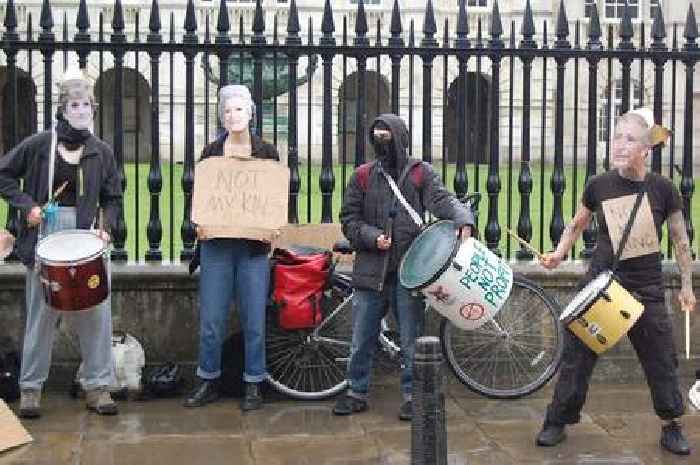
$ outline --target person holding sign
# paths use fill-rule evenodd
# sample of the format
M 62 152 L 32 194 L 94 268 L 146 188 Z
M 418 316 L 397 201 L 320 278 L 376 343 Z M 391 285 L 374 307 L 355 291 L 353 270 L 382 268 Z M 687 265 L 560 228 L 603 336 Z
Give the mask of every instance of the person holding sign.
M 347 376 L 350 386 L 346 394 L 337 401 L 333 410 L 335 415 L 346 415 L 367 410 L 371 367 L 381 323 L 387 304 L 391 305 L 399 326 L 402 361 L 401 386 L 402 402 L 399 413 L 400 420 L 410 420 L 412 416 L 412 371 L 415 340 L 421 333 L 424 313 L 422 300 L 400 285 L 397 270 L 401 259 L 420 232 L 419 218 L 414 219 L 411 215 L 422 216 L 428 211 L 439 218 L 453 220 L 462 230 L 463 238 L 470 237 L 474 219 L 472 212 L 458 201 L 444 186 L 429 164 L 408 157 L 408 130 L 402 119 L 395 114 L 383 114 L 376 118 L 370 128 L 369 137 L 376 155 L 376 161 L 364 164 L 356 169 L 348 184 L 340 214 L 343 232 L 355 250 L 353 273 L 353 338 Z M 394 192 L 392 182 L 403 197 L 402 202 Z
M 581 204 L 572 221 L 565 229 L 556 250 L 541 257 L 539 263 L 551 270 L 559 265 L 595 214 L 598 226 L 597 242 L 588 271 L 582 281 L 582 287 L 601 273 L 617 264 L 616 277 L 623 287 L 634 294 L 644 306 L 644 312 L 627 334 L 642 365 L 650 389 L 655 412 L 663 421 L 660 445 L 674 454 L 685 455 L 691 452 L 677 419 L 685 412 L 677 374 L 678 363 L 671 322 L 664 300 L 664 287 L 662 279 L 660 243 L 663 222 L 668 222 L 681 275 L 679 301 L 682 311 L 693 312 L 696 301 L 692 286 L 690 246 L 685 227 L 681 197 L 672 182 L 658 174 L 647 171 L 646 160 L 650 149 L 668 138 L 668 131 L 654 124 L 652 111 L 638 108 L 618 118 L 612 144 L 614 169 L 591 178 L 586 185 Z M 598 356 L 570 332 L 566 330 L 564 355 L 552 401 L 548 406 L 543 427 L 535 440 L 539 446 L 554 446 L 566 438 L 565 425 L 578 423 L 585 400 L 591 375 Z M 622 241 L 623 245 L 619 261 L 614 259 Z M 635 202 L 637 211 L 633 220 L 629 220 Z M 626 243 L 621 240 L 627 228 Z
M 201 264 L 199 283 L 200 311 L 200 327 L 199 360 L 197 371 L 199 382 L 183 404 L 187 407 L 198 407 L 217 400 L 219 396 L 218 381 L 221 375 L 221 357 L 222 345 L 228 329 L 228 318 L 231 302 L 235 298 L 240 317 L 245 346 L 244 379 L 246 384 L 245 395 L 241 403 L 241 409 L 245 411 L 258 409 L 263 406 L 258 384 L 267 378 L 265 351 L 265 324 L 270 268 L 268 256 L 271 244 L 266 241 L 237 238 L 227 238 L 208 231 L 206 225 L 197 225 L 198 244 L 196 255 L 190 265 L 191 273 Z M 219 90 L 219 115 L 224 131 L 220 137 L 203 149 L 201 160 L 213 157 L 227 157 L 243 160 L 264 159 L 280 161 L 277 149 L 251 133 L 248 125 L 255 115 L 255 105 L 247 87 L 239 85 L 227 85 Z M 195 179 L 195 183 L 214 181 L 205 179 Z
M 41 132 L 25 139 L 0 159 L 0 195 L 22 213 L 15 250 L 21 261 L 27 266 L 26 283 L 26 302 L 27 314 L 20 379 L 21 399 L 19 414 L 26 419 L 40 416 L 40 403 L 42 387 L 48 376 L 51 363 L 51 353 L 59 318 L 68 320 L 78 336 L 85 369 L 83 387 L 86 392 L 87 407 L 101 414 L 117 414 L 117 406 L 110 396 L 108 388 L 114 375 L 111 348 L 112 326 L 110 297 L 90 310 L 62 314 L 47 307 L 44 299 L 39 264 L 34 262 L 37 240 L 61 230 L 94 228 L 99 222 L 98 208 L 105 212 L 107 231 L 115 226 L 122 197 L 121 180 L 111 147 L 91 133 L 96 105 L 92 83 L 79 68 L 67 68 L 60 82 L 58 110 L 54 130 Z M 109 234 L 101 228 L 94 231 L 106 242 L 110 241 Z

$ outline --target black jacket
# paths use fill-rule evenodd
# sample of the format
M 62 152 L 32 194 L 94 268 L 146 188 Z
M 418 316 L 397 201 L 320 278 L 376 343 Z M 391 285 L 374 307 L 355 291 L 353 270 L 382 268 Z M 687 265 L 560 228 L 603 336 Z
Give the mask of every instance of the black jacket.
M 251 153 L 252 157 L 262 159 L 269 159 L 279 161 L 279 155 L 275 146 L 265 142 L 256 135 L 251 134 Z M 224 148 L 224 143 L 228 133 L 224 133 L 213 142 L 205 146 L 202 151 L 200 161 L 210 157 L 223 156 Z M 270 245 L 262 241 L 251 240 L 247 240 L 251 254 L 266 254 L 270 252 Z M 201 250 L 200 245 L 198 240 L 194 255 L 189 265 L 189 270 L 190 274 L 194 273 L 199 266 Z
M 397 269 L 401 259 L 420 230 L 402 205 L 395 202 L 395 195 L 381 172 L 383 160 L 379 157 L 370 167 L 369 176 L 365 188 L 357 175 L 362 167 L 355 170 L 348 184 L 340 214 L 343 232 L 355 250 L 353 274 L 353 287 L 381 291 L 385 279 L 384 270 L 391 272 Z M 411 176 L 407 176 L 399 187 L 407 202 L 422 216 L 428 211 L 438 218 L 454 220 L 459 226 L 475 224 L 473 214 L 457 200 L 453 194 L 446 190 L 439 177 L 428 164 L 408 157 L 408 131 L 402 119 L 392 114 L 383 114 L 375 119 L 368 133 L 372 137 L 372 128 L 381 120 L 391 128 L 396 156 L 395 171 L 400 176 L 407 166 L 411 169 L 422 169 L 420 186 L 416 186 L 411 180 Z M 392 245 L 387 252 L 377 249 L 376 240 L 384 232 L 392 209 L 395 213 L 391 230 Z M 387 266 L 383 265 L 385 260 L 389 261 Z
M 18 235 L 15 245 L 15 251 L 23 263 L 28 266 L 33 266 L 38 232 L 38 227 L 27 228 L 26 216 L 33 207 L 43 205 L 48 199 L 48 169 L 51 140 L 51 131 L 44 131 L 25 139 L 9 152 L 0 158 L 0 195 L 8 201 L 10 205 L 17 208 L 22 212 L 20 220 Z M 77 229 L 89 229 L 95 225 L 98 207 L 105 208 L 105 228 L 110 232 L 116 225 L 122 197 L 121 180 L 111 148 L 106 143 L 94 136 L 90 136 L 85 142 L 80 160 L 83 182 L 83 195 L 76 198 L 77 220 Z M 20 179 L 24 183 L 20 189 Z

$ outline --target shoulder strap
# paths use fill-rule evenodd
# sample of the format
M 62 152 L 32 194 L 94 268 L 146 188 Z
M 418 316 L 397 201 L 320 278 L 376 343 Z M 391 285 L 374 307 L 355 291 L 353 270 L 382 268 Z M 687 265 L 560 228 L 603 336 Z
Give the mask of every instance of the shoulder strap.
M 369 162 L 361 165 L 356 169 L 357 175 L 358 184 L 359 184 L 362 191 L 365 192 L 368 190 L 369 184 L 369 180 L 371 169 L 375 162 Z
M 623 251 L 629 236 L 633 224 L 635 219 L 643 197 L 645 193 L 645 186 L 643 183 L 641 190 L 637 195 L 633 208 L 622 235 L 617 252 L 613 260 L 611 269 L 613 273 L 616 271 L 618 265 Z
M 420 215 L 415 210 L 407 201 L 401 192 L 397 184 L 391 176 L 382 169 L 381 172 L 389 184 L 395 196 L 397 201 L 404 207 L 411 217 L 414 222 L 419 226 L 423 226 L 424 222 Z M 399 179 L 399 185 L 403 184 L 404 180 L 415 164 L 408 164 L 404 169 Z

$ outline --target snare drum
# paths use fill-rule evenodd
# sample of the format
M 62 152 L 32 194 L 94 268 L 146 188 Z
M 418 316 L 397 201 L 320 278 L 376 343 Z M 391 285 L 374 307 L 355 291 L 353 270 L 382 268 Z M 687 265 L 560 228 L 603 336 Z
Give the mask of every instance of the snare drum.
M 109 283 L 107 273 L 107 249 L 103 240 L 89 230 L 65 230 L 51 234 L 38 242 L 36 254 L 45 300 L 48 306 L 56 310 L 65 311 L 77 311 L 89 309 L 103 302 L 109 294 Z
M 644 310 L 644 306 L 622 286 L 615 279 L 611 271 L 607 271 L 600 274 L 581 290 L 566 307 L 560 317 L 560 321 L 594 352 L 601 354 L 616 344 L 622 336 L 626 334 L 639 318 Z

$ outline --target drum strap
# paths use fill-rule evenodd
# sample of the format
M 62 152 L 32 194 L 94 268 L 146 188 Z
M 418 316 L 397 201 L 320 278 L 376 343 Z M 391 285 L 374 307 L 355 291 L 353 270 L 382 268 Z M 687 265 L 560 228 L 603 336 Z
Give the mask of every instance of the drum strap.
M 423 219 L 407 201 L 401 192 L 397 184 L 391 176 L 382 169 L 381 172 L 389 184 L 397 199 L 407 211 L 417 226 L 422 227 L 424 223 Z M 410 164 L 406 166 L 400 178 L 400 184 L 405 179 L 412 166 Z
M 645 191 L 644 184 L 641 190 L 638 194 L 636 198 L 635 203 L 632 210 L 629 218 L 622 235 L 617 252 L 613 260 L 611 271 L 614 273 L 616 270 L 621 256 L 629 236 L 630 232 L 643 197 L 644 197 Z

